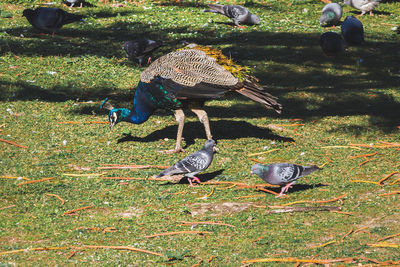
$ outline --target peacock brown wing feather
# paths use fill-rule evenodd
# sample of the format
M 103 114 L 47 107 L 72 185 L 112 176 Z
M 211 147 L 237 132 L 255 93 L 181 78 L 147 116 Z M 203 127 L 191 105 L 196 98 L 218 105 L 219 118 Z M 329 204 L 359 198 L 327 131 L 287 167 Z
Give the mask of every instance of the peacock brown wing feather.
M 140 81 L 148 83 L 156 77 L 159 76 L 165 79 L 170 79 L 174 82 L 183 85 L 181 86 L 193 87 L 197 84 L 203 83 L 225 87 L 230 87 L 234 86 L 238 83 L 238 79 L 235 77 L 228 71 L 218 64 L 217 64 L 215 59 L 208 56 L 202 51 L 194 49 L 187 49 L 173 52 L 161 57 L 153 62 L 146 70 L 141 73 Z

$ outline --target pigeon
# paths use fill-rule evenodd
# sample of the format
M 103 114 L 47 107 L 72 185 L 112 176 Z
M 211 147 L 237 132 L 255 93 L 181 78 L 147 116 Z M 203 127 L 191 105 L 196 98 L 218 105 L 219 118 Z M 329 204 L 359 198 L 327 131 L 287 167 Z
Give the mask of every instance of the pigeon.
M 204 12 L 220 13 L 232 19 L 235 25 L 241 28 L 245 28 L 239 24 L 239 23 L 251 25 L 258 24 L 260 24 L 260 18 L 256 15 L 250 13 L 248 9 L 242 6 L 238 5 L 225 5 L 213 4 L 209 4 L 210 10 L 204 10 Z
M 320 18 L 320 24 L 321 26 L 325 26 L 336 25 L 340 20 L 342 16 L 343 10 L 342 12 L 342 8 L 339 4 L 335 3 L 330 3 L 326 5 L 325 5 L 323 9 L 322 10 L 322 14 Z
M 157 178 L 164 176 L 169 175 L 183 174 L 186 178 L 187 176 L 190 186 L 193 186 L 193 181 L 198 182 L 196 183 L 201 183 L 198 177 L 195 176 L 196 174 L 205 170 L 209 167 L 213 159 L 213 155 L 216 150 L 216 142 L 212 139 L 208 139 L 205 143 L 202 149 L 186 157 L 172 166 L 165 170 L 160 173 Z
M 320 37 L 320 45 L 324 53 L 328 56 L 334 56 L 343 51 L 347 48 L 347 45 L 340 35 L 334 32 L 324 32 Z
M 137 39 L 130 41 L 128 41 L 123 44 L 122 49 L 125 50 L 127 57 L 131 59 L 135 58 L 139 61 L 139 66 L 141 67 L 144 59 L 147 58 L 147 63 L 148 65 L 151 61 L 151 55 L 153 51 L 154 51 L 161 46 L 162 46 L 162 43 L 160 42 L 144 38 L 139 38 L 141 39 Z
M 363 15 L 367 12 L 369 12 L 371 17 L 372 15 L 372 10 L 373 10 L 379 5 L 380 1 L 381 0 L 344 0 L 344 4 L 350 5 L 350 6 L 359 10 L 361 10 L 361 15 Z
M 352 16 L 347 16 L 343 23 L 342 22 L 341 29 L 342 35 L 345 41 L 350 45 L 360 45 L 364 43 L 364 30 L 361 21 L 356 18 Z
M 82 8 L 84 3 L 86 2 L 83 0 L 65 0 L 61 3 L 63 3 L 70 7 L 71 8 L 75 6 L 75 4 L 79 4 L 79 7 Z
M 276 197 L 280 197 L 284 195 L 283 193 L 287 192 L 292 186 L 296 181 L 299 178 L 320 169 L 319 167 L 314 165 L 310 166 L 302 166 L 294 164 L 286 163 L 277 163 L 268 165 L 256 164 L 252 166 L 251 170 L 251 174 L 256 174 L 267 183 L 275 185 L 285 185 L 281 190 L 280 194 Z
M 34 10 L 30 9 L 25 9 L 23 12 L 23 16 L 25 16 L 31 25 L 37 29 L 53 33 L 53 34 L 60 29 L 63 25 L 75 22 L 81 20 L 83 16 L 69 13 L 59 8 L 52 8 L 40 7 Z

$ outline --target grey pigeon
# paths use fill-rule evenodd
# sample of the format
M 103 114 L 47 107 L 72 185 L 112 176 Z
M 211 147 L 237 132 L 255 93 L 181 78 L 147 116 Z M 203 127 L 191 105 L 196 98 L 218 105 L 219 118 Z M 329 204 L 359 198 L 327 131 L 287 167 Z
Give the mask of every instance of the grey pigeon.
M 256 164 L 252 166 L 251 170 L 251 174 L 256 174 L 267 183 L 275 185 L 285 185 L 282 188 L 280 193 L 277 197 L 284 195 L 283 193 L 287 192 L 292 186 L 296 181 L 300 177 L 307 175 L 317 170 L 321 169 L 315 165 L 311 166 L 303 166 L 294 164 L 286 163 L 277 163 L 268 165 Z
M 367 12 L 369 12 L 371 17 L 372 15 L 372 10 L 373 10 L 379 5 L 380 1 L 381 0 L 344 0 L 344 4 L 350 5 L 350 6 L 359 10 L 361 10 L 361 15 L 363 15 Z
M 216 142 L 211 139 L 206 141 L 202 149 L 186 157 L 172 166 L 160 173 L 157 177 L 160 177 L 168 175 L 184 174 L 185 177 L 187 177 L 191 187 L 193 185 L 192 180 L 198 183 L 202 182 L 198 179 L 200 178 L 195 177 L 196 174 L 205 170 L 209 167 L 213 159 L 213 155 L 216 150 Z
M 320 18 L 320 24 L 321 26 L 325 26 L 336 25 L 340 20 L 342 16 L 343 10 L 342 12 L 342 8 L 339 4 L 335 3 L 330 3 L 326 5 L 325 5 L 323 9 L 322 10 L 322 14 Z
M 160 42 L 144 38 L 139 38 L 141 39 L 137 39 L 130 41 L 125 42 L 121 48 L 125 50 L 127 57 L 131 59 L 135 58 L 139 61 L 139 66 L 142 66 L 143 60 L 145 59 L 147 60 L 147 64 L 149 64 L 151 60 L 151 55 L 153 51 L 154 51 L 161 46 L 162 46 L 162 43 Z
M 341 35 L 338 34 L 334 32 L 324 32 L 320 37 L 320 45 L 324 53 L 328 56 L 334 56 L 343 51 L 347 48 L 347 46 L 346 42 L 342 39 Z
M 75 5 L 79 5 L 80 8 L 82 8 L 84 3 L 86 2 L 83 0 L 65 0 L 61 3 L 63 3 L 70 7 L 71 8 L 75 6 Z
M 341 26 L 341 32 L 344 39 L 349 45 L 360 45 L 364 43 L 364 30 L 361 21 L 356 18 L 352 16 L 347 16 Z
M 41 30 L 53 33 L 53 34 L 64 25 L 78 21 L 84 17 L 82 16 L 69 13 L 59 8 L 52 8 L 40 7 L 34 10 L 30 9 L 25 9 L 23 12 L 23 16 L 25 16 L 31 25 L 40 30 Z
M 238 23 L 252 25 L 256 24 L 260 24 L 260 18 L 256 15 L 250 13 L 248 9 L 242 6 L 238 5 L 225 5 L 213 4 L 209 4 L 210 10 L 204 10 L 204 12 L 220 13 L 232 19 L 235 25 L 239 27 L 244 28 Z

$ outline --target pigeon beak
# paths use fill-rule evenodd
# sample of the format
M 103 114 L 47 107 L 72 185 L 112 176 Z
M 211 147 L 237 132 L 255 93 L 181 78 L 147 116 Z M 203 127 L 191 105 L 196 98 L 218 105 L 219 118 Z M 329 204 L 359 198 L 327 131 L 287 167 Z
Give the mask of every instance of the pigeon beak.
M 214 146 L 213 149 L 214 152 L 216 152 L 220 149 L 218 147 Z

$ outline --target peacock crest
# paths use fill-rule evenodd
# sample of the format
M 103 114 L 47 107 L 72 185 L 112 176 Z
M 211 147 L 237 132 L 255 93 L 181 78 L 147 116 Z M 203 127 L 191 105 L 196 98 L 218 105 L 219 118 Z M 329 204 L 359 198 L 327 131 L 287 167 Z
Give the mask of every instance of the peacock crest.
M 210 46 L 205 46 L 194 44 L 190 44 L 185 47 L 177 50 L 184 50 L 189 48 L 192 49 L 196 49 L 205 52 L 209 56 L 215 59 L 217 63 L 230 72 L 237 78 L 241 81 L 247 80 L 255 82 L 259 82 L 257 78 L 251 75 L 251 69 L 246 66 L 242 66 L 236 63 L 230 58 L 224 55 L 221 50 L 213 48 Z

